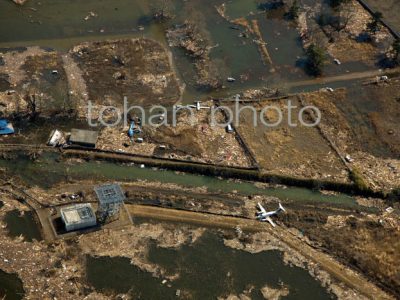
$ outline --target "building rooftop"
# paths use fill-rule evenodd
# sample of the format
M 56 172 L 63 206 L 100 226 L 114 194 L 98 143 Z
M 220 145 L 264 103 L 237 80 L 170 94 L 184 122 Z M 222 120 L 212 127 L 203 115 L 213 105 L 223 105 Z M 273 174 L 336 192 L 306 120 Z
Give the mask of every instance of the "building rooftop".
M 65 207 L 60 209 L 62 218 L 66 226 L 76 225 L 77 224 L 91 222 L 96 219 L 95 215 L 90 204 L 86 203 L 87 204 L 78 204 Z
M 119 184 L 108 184 L 96 187 L 94 189 L 98 198 L 100 205 L 105 204 L 118 204 L 122 203 L 125 199 L 125 196 Z

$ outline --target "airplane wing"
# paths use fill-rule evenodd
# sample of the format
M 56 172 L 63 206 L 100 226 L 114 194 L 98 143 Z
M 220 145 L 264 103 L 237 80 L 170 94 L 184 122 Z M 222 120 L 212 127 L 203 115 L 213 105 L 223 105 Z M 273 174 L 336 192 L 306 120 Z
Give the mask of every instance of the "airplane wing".
M 257 204 L 259 209 L 262 214 L 266 214 L 267 213 L 263 206 L 259 203 Z
M 266 217 L 265 220 L 266 221 L 267 221 L 274 227 L 276 227 L 276 225 L 270 217 Z

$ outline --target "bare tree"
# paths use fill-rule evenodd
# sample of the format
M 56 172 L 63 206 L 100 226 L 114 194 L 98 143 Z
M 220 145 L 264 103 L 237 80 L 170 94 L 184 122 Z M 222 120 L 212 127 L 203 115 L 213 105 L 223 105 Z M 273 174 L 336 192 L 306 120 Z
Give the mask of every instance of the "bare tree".
M 28 114 L 31 121 L 35 121 L 39 114 L 38 110 L 39 98 L 35 93 L 29 93 L 25 96 L 24 100 L 25 100 L 27 104 Z

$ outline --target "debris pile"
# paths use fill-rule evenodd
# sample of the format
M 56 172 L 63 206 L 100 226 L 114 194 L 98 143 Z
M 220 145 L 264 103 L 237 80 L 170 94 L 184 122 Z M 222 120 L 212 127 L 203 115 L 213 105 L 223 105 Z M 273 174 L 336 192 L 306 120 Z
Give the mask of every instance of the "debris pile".
M 181 25 L 178 25 L 168 30 L 166 34 L 170 47 L 177 47 L 181 48 L 193 59 L 197 75 L 197 86 L 201 88 L 212 89 L 217 89 L 222 87 L 222 82 L 218 75 L 218 72 L 212 62 L 209 55 L 210 49 L 208 42 L 199 31 L 195 25 L 187 21 Z

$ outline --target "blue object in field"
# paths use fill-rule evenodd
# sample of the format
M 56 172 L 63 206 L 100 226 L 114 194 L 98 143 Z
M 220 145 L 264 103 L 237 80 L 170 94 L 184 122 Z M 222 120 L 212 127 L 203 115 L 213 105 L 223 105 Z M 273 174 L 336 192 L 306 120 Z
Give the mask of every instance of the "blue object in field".
M 134 135 L 134 131 L 135 123 L 133 120 L 130 125 L 130 127 L 128 131 L 128 135 L 131 139 Z
M 15 132 L 13 127 L 11 123 L 8 122 L 4 119 L 0 119 L 0 135 L 1 135 L 13 134 Z

